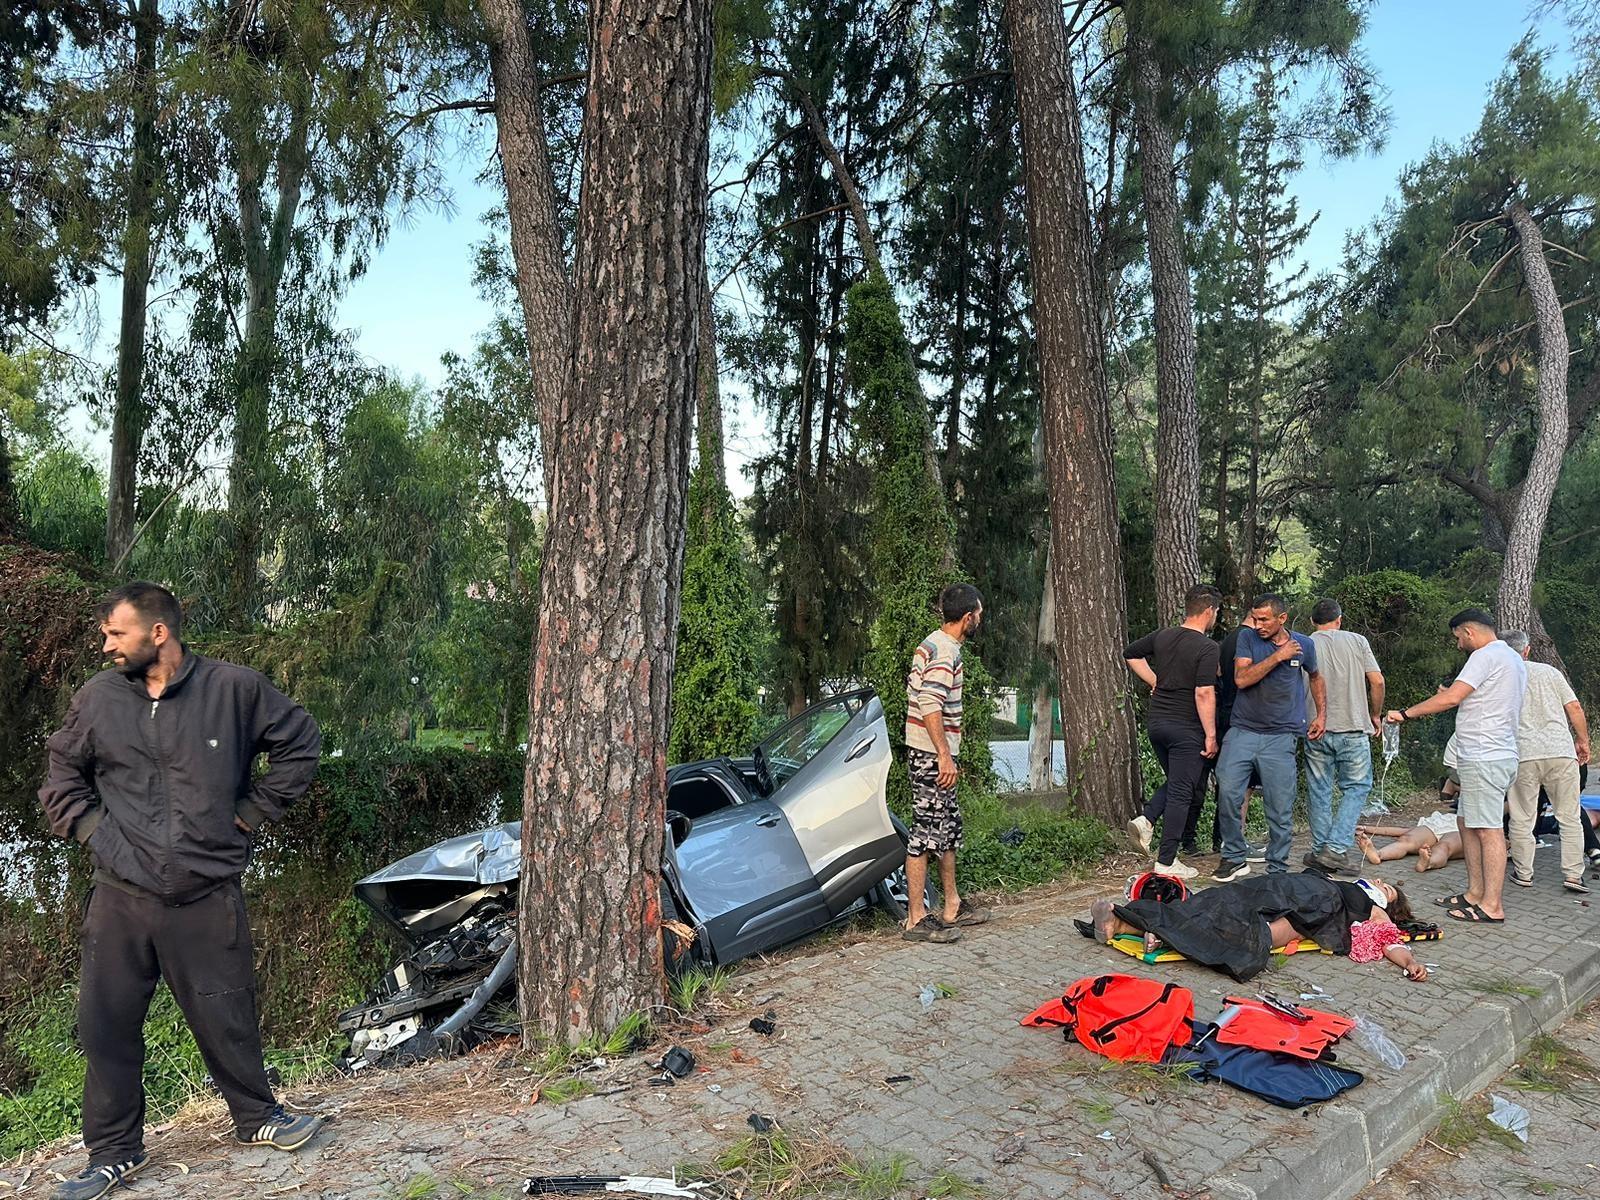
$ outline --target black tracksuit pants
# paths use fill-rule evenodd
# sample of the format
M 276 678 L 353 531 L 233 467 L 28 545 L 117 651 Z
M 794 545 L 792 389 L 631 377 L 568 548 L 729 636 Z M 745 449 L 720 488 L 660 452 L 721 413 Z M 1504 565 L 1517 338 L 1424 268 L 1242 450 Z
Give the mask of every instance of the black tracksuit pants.
M 165 978 L 191 1029 L 208 1069 L 226 1101 L 236 1127 L 251 1132 L 267 1121 L 275 1106 L 262 1059 L 250 933 L 240 883 L 235 880 L 190 903 L 174 907 L 102 884 L 93 890 L 84 919 L 78 1018 L 79 1036 L 87 1061 L 82 1128 L 92 1167 L 125 1161 L 141 1150 L 145 1107 L 142 1079 L 144 1060 L 143 1024 L 158 981 Z
M 1161 837 L 1157 863 L 1172 863 L 1178 852 L 1180 842 L 1187 828 L 1192 805 L 1198 801 L 1207 763 L 1204 757 L 1204 734 L 1198 725 L 1156 720 L 1149 723 L 1148 730 L 1152 746 L 1167 778 L 1145 806 L 1144 816 L 1151 821 L 1161 820 Z

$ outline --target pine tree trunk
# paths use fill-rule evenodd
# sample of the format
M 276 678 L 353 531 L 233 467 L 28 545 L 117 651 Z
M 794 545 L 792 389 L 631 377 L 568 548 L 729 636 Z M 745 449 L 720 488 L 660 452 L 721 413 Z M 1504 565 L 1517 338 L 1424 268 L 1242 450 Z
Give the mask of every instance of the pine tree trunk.
M 1051 789 L 1055 783 L 1053 768 L 1053 731 L 1054 723 L 1049 678 L 1047 674 L 1039 680 L 1034 692 L 1032 716 L 1028 733 L 1028 786 L 1031 791 L 1039 792 Z M 1047 550 L 1045 575 L 1036 634 L 1036 654 L 1041 659 L 1049 658 L 1054 640 L 1055 615 L 1054 608 L 1054 585 L 1051 570 L 1051 553 Z
M 494 90 L 498 151 L 508 196 L 515 190 L 520 202 L 508 206 L 510 241 L 538 403 L 541 446 L 548 446 L 558 439 L 559 402 L 571 369 L 572 298 L 557 210 L 556 188 L 551 169 L 540 101 L 540 82 L 528 7 L 520 0 L 478 0 L 478 8 L 489 34 L 489 59 Z M 553 486 L 551 456 L 546 452 L 544 465 L 546 500 Z
M 1523 274 L 1536 320 L 1538 357 L 1536 441 L 1511 526 L 1507 531 L 1507 544 L 1498 596 L 1498 618 L 1502 626 L 1531 630 L 1535 616 L 1532 591 L 1550 505 L 1559 479 L 1568 431 L 1567 380 L 1569 345 L 1563 311 L 1543 249 L 1542 231 L 1519 200 L 1511 204 L 1507 213 L 1521 245 Z
M 1132 813 L 1140 775 L 1121 650 L 1126 634 L 1126 598 L 1115 500 L 1109 399 L 1091 259 L 1091 225 L 1086 196 L 1080 125 L 1061 6 L 1051 0 L 1008 0 L 1004 12 L 1019 106 L 1052 533 L 1051 549 L 1056 611 L 1056 653 L 1060 674 L 1068 787 L 1077 793 L 1080 809 L 1107 821 L 1119 821 Z
M 723 417 L 720 399 L 718 356 L 717 352 L 714 303 L 710 288 L 710 280 L 707 274 L 703 281 L 698 318 L 699 356 L 699 385 L 697 393 L 696 438 L 699 460 L 704 467 L 711 471 L 719 491 L 727 489 L 723 439 Z
M 122 292 L 108 484 L 104 559 L 114 573 L 120 570 L 133 545 L 138 465 L 144 424 L 143 378 L 144 374 L 148 292 L 152 268 L 152 221 L 157 165 L 155 122 L 158 97 L 155 71 L 159 29 L 158 0 L 140 0 L 134 20 L 134 54 L 131 87 L 132 129 L 123 246 Z
M 584 177 L 576 235 L 572 369 L 557 437 L 545 442 L 554 480 L 540 586 L 540 621 L 531 669 L 519 919 L 519 999 L 530 1045 L 543 1033 L 562 1041 L 615 1027 L 630 1013 L 660 1002 L 663 991 L 660 899 L 671 683 L 678 618 L 689 452 L 697 386 L 697 334 L 702 300 L 711 35 L 709 0 L 690 0 L 668 9 L 639 0 L 595 0 L 587 39 L 590 80 L 583 131 Z
M 1196 343 L 1192 298 L 1175 177 L 1174 139 L 1159 109 L 1160 78 L 1146 41 L 1134 41 L 1135 110 L 1153 301 L 1156 360 L 1157 429 L 1155 494 L 1154 571 L 1158 622 L 1165 623 L 1181 615 L 1184 592 L 1199 580 L 1199 422 L 1196 389 Z

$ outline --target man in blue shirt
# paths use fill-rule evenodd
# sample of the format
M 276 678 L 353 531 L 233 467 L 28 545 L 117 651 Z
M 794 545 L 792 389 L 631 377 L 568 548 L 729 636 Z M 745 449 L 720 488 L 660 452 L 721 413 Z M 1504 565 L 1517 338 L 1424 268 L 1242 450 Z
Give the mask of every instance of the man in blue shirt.
M 1241 629 L 1234 662 L 1221 664 L 1224 671 L 1232 670 L 1239 690 L 1216 770 L 1219 790 L 1218 818 L 1222 829 L 1222 861 L 1213 877 L 1222 883 L 1249 874 L 1242 822 L 1245 794 L 1253 768 L 1259 773 L 1269 828 L 1267 872 L 1287 872 L 1292 836 L 1292 813 L 1298 787 L 1297 751 L 1299 738 L 1321 738 L 1326 720 L 1326 686 L 1318 671 L 1315 644 L 1310 636 L 1295 634 L 1287 628 L 1287 606 L 1282 597 L 1271 593 L 1257 597 L 1251 606 L 1255 629 Z M 1308 721 L 1307 681 L 1317 715 Z

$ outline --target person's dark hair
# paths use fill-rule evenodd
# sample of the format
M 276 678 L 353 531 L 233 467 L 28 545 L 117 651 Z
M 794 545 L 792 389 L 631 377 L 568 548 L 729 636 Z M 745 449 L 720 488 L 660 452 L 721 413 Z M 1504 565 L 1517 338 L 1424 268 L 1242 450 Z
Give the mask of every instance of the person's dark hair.
M 1478 608 L 1468 608 L 1459 612 L 1449 620 L 1449 627 L 1452 631 L 1465 624 L 1478 624 L 1488 629 L 1498 637 L 1498 627 L 1495 617 L 1484 609 Z
M 126 603 L 133 607 L 144 621 L 147 629 L 157 623 L 164 624 L 175 639 L 180 636 L 183 617 L 182 607 L 176 597 L 168 590 L 160 585 L 146 581 L 134 581 L 112 590 L 103 597 L 95 611 L 97 621 L 104 624 L 118 605 Z
M 1197 584 L 1188 589 L 1185 595 L 1185 617 L 1198 617 L 1211 609 L 1221 609 L 1222 597 L 1220 591 L 1212 585 L 1204 584 Z
M 1281 595 L 1274 593 L 1265 593 L 1256 597 L 1251 604 L 1251 611 L 1261 608 L 1269 608 L 1275 613 L 1281 615 L 1287 613 L 1287 603 Z
M 943 588 L 939 598 L 939 605 L 943 621 L 947 624 L 958 621 L 966 615 L 979 609 L 983 602 L 982 596 L 974 585 L 967 583 L 955 583 Z
M 1388 916 L 1392 922 L 1398 925 L 1405 922 L 1412 922 L 1416 920 L 1415 915 L 1404 892 L 1396 885 L 1395 889 L 1396 895 L 1387 908 Z
M 1314 624 L 1321 625 L 1330 624 L 1340 619 L 1343 614 L 1341 605 L 1337 600 L 1330 598 L 1325 598 L 1318 601 L 1312 609 L 1312 620 Z

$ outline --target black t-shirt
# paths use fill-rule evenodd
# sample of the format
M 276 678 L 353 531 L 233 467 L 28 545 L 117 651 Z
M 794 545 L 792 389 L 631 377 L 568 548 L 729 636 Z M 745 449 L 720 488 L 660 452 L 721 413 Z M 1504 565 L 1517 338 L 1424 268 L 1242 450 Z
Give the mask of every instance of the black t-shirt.
M 1179 626 L 1163 629 L 1139 639 L 1124 649 L 1125 659 L 1147 659 L 1158 678 L 1149 709 L 1149 720 L 1179 722 L 1198 728 L 1202 727 L 1195 705 L 1195 688 L 1216 685 L 1219 659 L 1219 645 L 1197 630 Z
M 1217 710 L 1219 730 L 1228 724 L 1238 692 L 1234 672 L 1234 662 L 1237 655 L 1241 626 L 1230 631 L 1221 642 L 1219 662 L 1228 665 L 1218 679 Z

